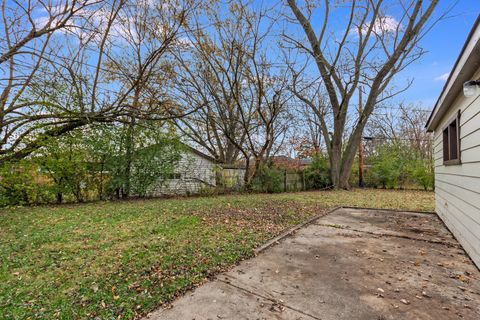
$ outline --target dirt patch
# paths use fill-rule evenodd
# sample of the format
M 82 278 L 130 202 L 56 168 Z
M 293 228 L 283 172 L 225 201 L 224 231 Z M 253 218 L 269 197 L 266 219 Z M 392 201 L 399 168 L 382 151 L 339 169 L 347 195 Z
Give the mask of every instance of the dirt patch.
M 449 243 L 458 245 L 452 235 L 445 227 L 442 221 L 434 214 L 421 214 L 409 212 L 402 212 L 383 210 L 349 209 L 341 209 L 343 210 L 318 221 L 318 223 L 326 225 L 334 225 L 341 228 L 360 231 L 380 235 L 389 235 L 428 241 Z

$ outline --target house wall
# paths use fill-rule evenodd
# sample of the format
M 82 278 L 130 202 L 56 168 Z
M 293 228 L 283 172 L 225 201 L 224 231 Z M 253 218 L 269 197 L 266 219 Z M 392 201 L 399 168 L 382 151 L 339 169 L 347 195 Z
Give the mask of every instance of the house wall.
M 437 213 L 474 261 L 480 268 L 480 95 L 469 98 L 464 97 L 463 93 L 460 93 L 434 132 L 435 187 L 436 209 Z M 460 110 L 460 138 L 461 164 L 447 166 L 443 164 L 443 152 L 442 131 L 458 110 Z M 478 70 L 474 79 L 480 78 L 480 70 Z
M 153 189 L 151 193 L 152 196 L 173 195 L 182 195 L 195 194 L 199 193 L 201 189 L 216 186 L 216 171 L 218 167 L 214 162 L 187 150 L 182 156 L 175 170 L 175 173 L 181 176 L 177 179 L 170 179 L 164 182 L 160 181 Z

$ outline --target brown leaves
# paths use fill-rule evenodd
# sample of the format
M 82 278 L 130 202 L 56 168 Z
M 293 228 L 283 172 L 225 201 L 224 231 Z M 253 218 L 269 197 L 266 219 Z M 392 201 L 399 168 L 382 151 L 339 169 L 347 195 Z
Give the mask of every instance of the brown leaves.
M 111 290 L 112 294 L 114 300 L 118 300 L 120 297 L 116 292 L 116 286 L 112 286 Z
M 325 210 L 324 208 L 317 204 L 306 205 L 292 201 L 286 201 L 282 199 L 272 200 L 266 204 L 249 207 L 232 205 L 229 201 L 223 208 L 215 208 L 202 213 L 195 212 L 196 215 L 202 216 L 201 221 L 209 225 L 220 224 L 234 230 L 239 231 L 244 230 L 265 233 L 270 237 L 278 234 L 285 229 L 301 222 L 308 218 Z

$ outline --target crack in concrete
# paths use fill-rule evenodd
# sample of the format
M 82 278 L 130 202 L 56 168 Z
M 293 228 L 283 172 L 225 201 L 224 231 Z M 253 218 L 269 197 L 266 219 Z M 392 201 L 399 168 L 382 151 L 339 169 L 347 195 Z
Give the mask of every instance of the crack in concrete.
M 299 313 L 305 316 L 311 317 L 313 319 L 318 320 L 322 320 L 322 319 L 310 314 L 303 311 L 294 307 L 290 306 L 279 300 L 274 298 L 270 298 L 260 294 L 253 292 L 248 289 L 233 284 L 229 281 L 227 281 L 220 279 L 215 279 L 218 281 L 244 292 L 252 295 L 269 301 L 275 304 L 280 305 L 291 310 Z
M 277 244 L 284 239 L 290 236 L 300 229 L 305 227 L 311 224 L 315 224 L 315 220 L 316 221 L 342 208 L 340 207 L 336 207 L 324 212 L 322 212 L 312 217 L 306 221 L 291 228 L 270 240 L 258 248 L 254 249 L 255 256 L 259 254 L 272 246 Z
M 325 227 L 352 231 L 362 233 L 379 236 L 386 237 L 392 237 L 410 240 L 427 242 L 428 243 L 444 245 L 450 247 L 462 249 L 462 247 L 458 244 L 453 243 L 445 241 L 437 240 L 424 239 L 412 237 L 405 235 L 394 234 L 384 233 L 380 233 L 369 231 L 356 229 L 339 225 L 325 224 L 318 223 L 314 223 L 314 225 Z

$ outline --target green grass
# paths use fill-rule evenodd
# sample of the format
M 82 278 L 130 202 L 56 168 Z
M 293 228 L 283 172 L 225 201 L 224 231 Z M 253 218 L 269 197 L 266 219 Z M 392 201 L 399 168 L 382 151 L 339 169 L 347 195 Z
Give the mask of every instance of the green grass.
M 288 228 L 331 207 L 342 205 L 427 211 L 434 210 L 434 193 L 417 191 L 354 190 L 350 191 L 309 192 L 268 195 L 264 194 L 202 198 L 140 200 L 125 202 L 104 202 L 79 205 L 6 209 L 0 210 L 0 319 L 81 319 L 97 317 L 101 319 L 127 319 L 139 317 L 172 300 L 186 290 L 205 281 L 208 277 L 229 268 L 237 262 L 253 255 L 253 249 Z

